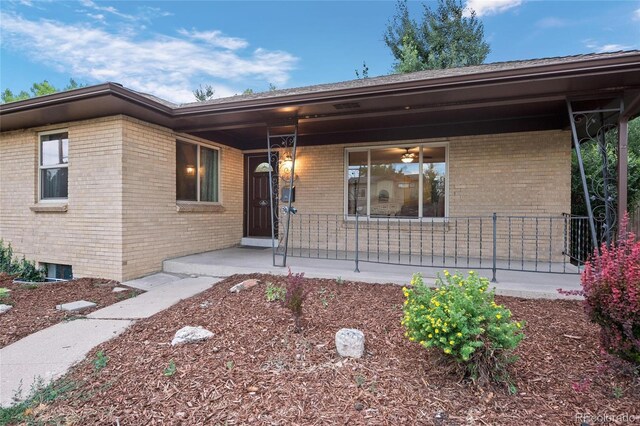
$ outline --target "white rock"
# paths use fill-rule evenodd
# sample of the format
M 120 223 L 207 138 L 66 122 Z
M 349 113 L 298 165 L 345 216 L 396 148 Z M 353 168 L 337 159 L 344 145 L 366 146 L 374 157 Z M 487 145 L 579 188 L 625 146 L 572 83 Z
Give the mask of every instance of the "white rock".
M 181 329 L 177 331 L 171 343 L 172 347 L 179 344 L 197 342 L 209 339 L 215 335 L 210 331 L 205 329 L 201 326 L 194 327 L 192 326 L 186 326 Z
M 228 290 L 233 293 L 238 293 L 241 291 L 249 289 L 259 284 L 259 280 L 255 279 L 248 279 L 246 280 L 241 282 L 233 286 Z
M 11 305 L 4 304 L 0 304 L 0 314 L 3 314 L 7 312 L 13 308 L 13 306 Z
M 339 355 L 345 357 L 360 358 L 364 353 L 364 348 L 365 340 L 364 333 L 359 330 L 343 328 L 338 331 L 335 336 L 335 342 L 337 351 Z
M 117 293 L 124 292 L 128 291 L 130 289 L 123 287 L 114 287 L 112 290 L 113 293 Z

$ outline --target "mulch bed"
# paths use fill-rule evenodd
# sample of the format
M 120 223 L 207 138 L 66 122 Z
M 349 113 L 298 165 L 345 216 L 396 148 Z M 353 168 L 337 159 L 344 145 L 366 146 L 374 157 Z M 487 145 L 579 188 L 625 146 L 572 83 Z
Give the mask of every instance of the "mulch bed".
M 11 290 L 9 297 L 2 299 L 0 303 L 13 305 L 13 309 L 0 315 L 0 349 L 30 334 L 53 325 L 67 319 L 76 318 L 81 314 L 85 315 L 95 310 L 139 294 L 139 290 L 133 289 L 119 293 L 112 293 L 113 287 L 121 285 L 116 281 L 102 279 L 84 278 L 76 279 L 65 282 L 38 284 L 37 286 L 13 283 L 13 278 L 5 274 L 0 274 L 0 288 L 7 288 Z M 70 313 L 56 310 L 56 305 L 79 300 L 86 300 L 98 304 L 95 308 L 84 310 L 79 313 Z
M 536 300 L 500 297 L 496 298 L 511 309 L 516 319 L 526 321 L 526 338 L 516 352 L 521 358 L 512 368 L 518 394 L 512 395 L 504 388 L 480 389 L 457 380 L 436 366 L 431 353 L 406 339 L 400 323 L 403 298 L 401 287 L 316 279 L 305 280 L 312 292 L 304 306 L 303 333 L 294 334 L 291 314 L 279 304 L 265 300 L 265 282 L 284 283 L 284 277 L 252 275 L 231 277 L 210 289 L 134 326 L 117 338 L 98 347 L 109 357 L 106 367 L 97 371 L 91 356 L 67 376 L 78 388 L 47 406 L 38 407 L 38 419 L 63 419 L 69 424 L 137 425 L 142 424 L 350 424 L 395 425 L 418 424 L 455 425 L 470 424 L 503 425 L 580 425 L 576 415 L 584 413 L 595 415 L 640 415 L 640 390 L 630 379 L 610 372 L 596 373 L 601 361 L 597 344 L 598 329 L 586 320 L 579 301 Z M 365 332 L 367 354 L 361 360 L 341 359 L 335 352 L 334 334 L 341 327 L 357 328 Z M 169 343 L 178 329 L 186 325 L 200 325 L 216 334 L 205 342 L 172 347 Z M 236 295 L 227 291 L 233 284 L 249 277 L 261 278 L 262 284 Z M 593 382 L 578 392 L 571 386 L 591 378 Z M 175 375 L 164 374 L 171 361 L 176 365 Z

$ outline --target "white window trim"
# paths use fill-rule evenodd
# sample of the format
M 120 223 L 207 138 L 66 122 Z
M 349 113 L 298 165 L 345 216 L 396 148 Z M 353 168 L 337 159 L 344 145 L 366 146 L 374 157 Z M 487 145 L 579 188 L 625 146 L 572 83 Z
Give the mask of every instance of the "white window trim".
M 403 141 L 393 144 L 386 143 L 378 145 L 374 144 L 349 148 L 345 148 L 344 156 L 343 197 L 343 211 L 345 220 L 352 221 L 356 221 L 356 215 L 348 214 L 348 191 L 349 153 L 354 152 L 367 152 L 367 166 L 369 171 L 371 166 L 371 149 L 398 148 L 407 148 L 420 147 L 419 156 L 419 169 L 422 174 L 423 168 L 423 147 L 429 147 L 438 148 L 445 147 L 445 212 L 444 217 L 422 217 L 423 211 L 423 179 L 419 179 L 419 210 L 418 217 L 414 218 L 407 217 L 391 218 L 395 221 L 405 222 L 418 221 L 426 221 L 443 222 L 448 221 L 449 215 L 449 199 L 450 201 L 449 180 L 449 142 L 429 142 L 421 140 L 417 141 Z M 358 216 L 367 219 L 385 219 L 384 217 L 376 218 L 371 218 L 370 211 L 371 198 L 370 193 L 371 173 L 367 173 L 367 214 Z
M 68 203 L 68 196 L 65 198 L 52 198 L 42 199 L 42 177 L 41 175 L 43 170 L 55 168 L 57 169 L 62 168 L 69 168 L 69 161 L 65 164 L 52 165 L 46 166 L 42 166 L 42 142 L 41 137 L 52 134 L 65 133 L 69 133 L 68 128 L 58 129 L 39 132 L 37 134 L 38 165 L 38 173 L 37 180 L 38 196 L 37 203 Z M 69 144 L 70 146 L 70 139 Z
M 195 141 L 182 137 L 176 138 L 176 145 L 178 142 L 191 144 L 197 146 L 196 155 L 196 200 L 177 200 L 177 187 L 176 190 L 176 203 L 196 203 L 204 205 L 222 205 L 221 165 L 222 161 L 222 150 L 217 146 Z M 217 151 L 217 185 L 218 201 L 213 202 L 209 201 L 200 201 L 200 152 L 202 147 Z M 176 162 L 177 160 L 177 153 L 176 155 Z

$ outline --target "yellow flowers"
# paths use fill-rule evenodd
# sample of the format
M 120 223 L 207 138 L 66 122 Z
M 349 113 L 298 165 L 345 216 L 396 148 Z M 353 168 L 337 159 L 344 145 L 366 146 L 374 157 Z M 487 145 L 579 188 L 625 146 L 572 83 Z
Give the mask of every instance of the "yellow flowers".
M 439 334 L 439 329 L 436 328 L 434 331 L 436 334 Z
M 460 332 L 459 332 L 455 334 L 459 337 L 462 337 L 462 333 Z
M 496 314 L 496 317 L 498 320 L 502 318 L 503 317 L 499 314 Z
M 517 329 L 518 327 L 519 329 L 523 327 L 522 326 L 521 322 L 516 322 Z
M 433 338 L 433 334 L 429 333 L 431 334 L 428 334 L 428 338 L 430 339 Z
M 449 354 L 451 354 L 452 350 L 451 352 L 451 349 L 447 348 L 445 350 L 444 348 L 444 353 Z
M 451 346 L 455 345 L 455 341 L 451 340 L 450 339 L 449 343 Z

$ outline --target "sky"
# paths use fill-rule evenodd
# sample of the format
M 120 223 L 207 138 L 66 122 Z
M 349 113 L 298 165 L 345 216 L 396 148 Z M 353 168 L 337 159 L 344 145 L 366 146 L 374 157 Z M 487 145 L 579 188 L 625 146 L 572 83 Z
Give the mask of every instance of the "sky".
M 383 40 L 384 31 L 395 10 L 395 1 L 196 1 L 0 0 L 0 90 L 8 88 L 15 93 L 45 79 L 60 89 L 72 78 L 83 84 L 91 85 L 110 81 L 178 103 L 194 102 L 192 91 L 202 85 L 213 85 L 216 97 L 233 96 L 249 88 L 257 92 L 269 90 L 269 84 L 284 88 L 352 80 L 365 61 L 371 77 L 392 73 L 394 60 Z M 493 62 L 622 50 L 640 49 L 640 0 L 610 1 L 463 0 L 481 19 L 491 50 L 486 62 Z M 425 4 L 435 8 L 436 1 L 409 1 L 409 8 L 415 19 L 420 19 Z

